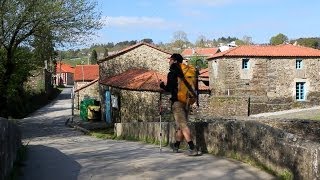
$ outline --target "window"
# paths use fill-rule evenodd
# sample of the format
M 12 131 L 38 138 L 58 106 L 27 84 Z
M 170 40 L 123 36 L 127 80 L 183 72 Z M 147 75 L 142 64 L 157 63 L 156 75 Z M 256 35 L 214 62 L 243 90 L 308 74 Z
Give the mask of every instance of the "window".
M 243 59 L 242 62 L 242 69 L 249 69 L 249 59 Z
M 305 82 L 296 82 L 296 100 L 300 101 L 305 100 L 305 90 L 306 92 L 305 87 Z
M 302 66 L 303 64 L 301 59 L 297 59 L 296 62 L 296 69 L 302 69 Z

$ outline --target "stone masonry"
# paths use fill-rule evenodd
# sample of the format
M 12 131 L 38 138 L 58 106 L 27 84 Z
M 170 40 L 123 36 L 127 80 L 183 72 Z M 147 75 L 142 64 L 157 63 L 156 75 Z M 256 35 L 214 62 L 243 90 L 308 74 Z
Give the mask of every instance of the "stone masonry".
M 153 70 L 157 71 L 163 74 L 167 74 L 169 69 L 169 64 L 167 59 L 170 55 L 170 54 L 151 46 L 144 43 L 141 43 L 130 49 L 124 51 L 118 54 L 99 61 L 99 70 L 100 74 L 99 76 L 100 80 L 104 79 L 104 78 L 117 75 L 126 71 L 133 68 Z M 125 111 L 120 113 L 115 109 L 113 107 L 112 119 L 115 119 L 115 121 L 119 121 L 119 117 L 123 121 L 128 122 L 128 118 L 126 121 L 125 119 L 130 116 L 136 121 L 143 121 L 148 117 L 142 117 L 146 115 L 135 115 L 130 113 L 137 112 L 143 112 L 141 108 L 143 108 L 141 103 L 140 100 L 135 101 L 135 102 L 141 104 L 138 106 L 132 106 L 133 110 L 128 110 L 133 101 L 127 99 L 126 101 L 124 97 L 131 97 L 133 98 L 138 96 L 145 100 L 149 98 L 156 99 L 159 95 L 153 97 L 149 94 L 155 94 L 157 93 L 141 92 L 132 92 L 124 91 L 117 95 L 123 96 L 122 98 L 121 96 L 119 105 L 124 109 L 128 109 Z M 105 120 L 105 99 L 104 95 L 105 91 L 110 88 L 100 84 L 100 94 L 102 119 Z M 151 106 L 150 110 L 146 110 L 145 112 L 150 112 L 148 116 L 154 117 L 151 112 L 153 112 L 155 108 L 155 104 L 154 104 L 156 100 L 152 100 L 151 102 L 145 101 L 145 107 Z M 129 116 L 126 114 L 130 114 Z
M 105 77 L 112 76 L 122 73 L 129 69 L 136 68 L 154 70 L 165 74 L 169 71 L 169 66 L 167 58 L 170 56 L 169 54 L 149 46 L 144 44 L 139 46 L 112 58 L 105 60 L 100 60 L 99 65 L 100 79 L 104 79 Z
M 193 135 L 193 139 L 197 145 L 201 147 L 204 152 L 208 152 L 215 155 L 219 155 L 256 163 L 261 166 L 272 170 L 279 176 L 286 174 L 292 174 L 294 179 L 320 179 L 320 146 L 319 142 L 307 141 L 301 137 L 281 129 L 275 128 L 259 121 L 253 120 L 221 119 L 207 119 L 207 122 L 198 122 L 190 123 L 189 126 Z M 115 123 L 115 133 L 119 137 L 155 142 L 159 142 L 160 126 L 159 122 L 134 122 L 130 123 Z M 173 122 L 162 122 L 162 144 L 166 145 L 170 142 L 173 142 L 175 137 L 175 130 Z M 317 123 L 317 127 L 320 127 L 320 123 Z
M 21 146 L 21 133 L 18 127 L 14 124 L 6 119 L 0 117 L 0 179 L 5 179 L 9 174 L 13 165 L 13 164 L 17 157 L 17 152 L 18 150 Z
M 76 83 L 79 90 L 75 92 L 74 102 L 74 106 L 76 110 L 79 110 L 81 101 L 82 100 L 86 97 L 88 97 L 94 99 L 98 101 L 100 101 L 99 90 L 99 82 L 97 81 L 92 84 L 88 86 L 85 86 L 89 84 L 89 82 L 78 82 Z M 80 88 L 83 87 L 85 88 Z
M 296 58 L 276 58 L 249 58 L 250 64 L 250 68 L 247 70 L 242 69 L 242 58 L 225 58 L 209 61 L 209 67 L 210 89 L 212 90 L 212 94 L 218 96 L 226 96 L 230 95 L 235 96 L 241 96 L 250 97 L 250 101 L 249 110 L 251 114 L 295 108 L 296 107 L 306 107 L 320 104 L 319 103 L 320 93 L 320 59 L 316 58 L 303 58 L 303 69 L 296 69 L 295 65 L 296 61 Z M 296 89 L 296 82 L 304 82 L 306 85 L 307 94 L 306 101 L 296 101 L 295 97 Z

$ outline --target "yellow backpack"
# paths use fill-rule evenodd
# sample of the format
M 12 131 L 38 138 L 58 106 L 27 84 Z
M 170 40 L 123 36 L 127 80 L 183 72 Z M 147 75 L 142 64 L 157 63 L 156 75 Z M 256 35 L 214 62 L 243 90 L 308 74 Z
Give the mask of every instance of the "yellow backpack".
M 182 72 L 183 72 L 184 78 L 182 78 L 178 77 L 178 90 L 177 97 L 180 102 L 190 105 L 194 104 L 197 100 L 197 95 L 198 97 L 197 90 L 197 77 L 196 68 L 191 65 L 187 65 L 182 63 L 180 63 L 180 67 Z

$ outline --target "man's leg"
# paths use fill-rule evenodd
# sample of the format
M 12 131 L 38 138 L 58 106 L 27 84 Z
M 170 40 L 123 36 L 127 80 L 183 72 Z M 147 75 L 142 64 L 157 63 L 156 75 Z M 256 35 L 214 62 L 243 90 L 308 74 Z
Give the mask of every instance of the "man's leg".
M 177 142 L 182 140 L 182 136 L 185 138 L 189 146 L 190 150 L 190 155 L 196 155 L 196 152 L 194 144 L 191 138 L 191 135 L 189 127 L 187 125 L 187 113 L 185 109 L 185 104 L 177 101 L 175 103 L 174 101 L 172 108 L 174 117 L 177 125 L 180 129 L 180 131 L 176 133 Z

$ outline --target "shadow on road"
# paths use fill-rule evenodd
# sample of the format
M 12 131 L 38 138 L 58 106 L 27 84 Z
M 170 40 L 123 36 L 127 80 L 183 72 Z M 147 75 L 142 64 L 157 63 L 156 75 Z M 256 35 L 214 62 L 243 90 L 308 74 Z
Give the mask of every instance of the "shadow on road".
M 60 179 L 76 180 L 81 168 L 80 164 L 57 149 L 41 145 L 28 145 L 28 157 L 25 163 L 27 165 L 23 169 L 24 174 L 20 179 L 24 180 L 47 179 L 45 180 L 53 179 L 57 180 Z

